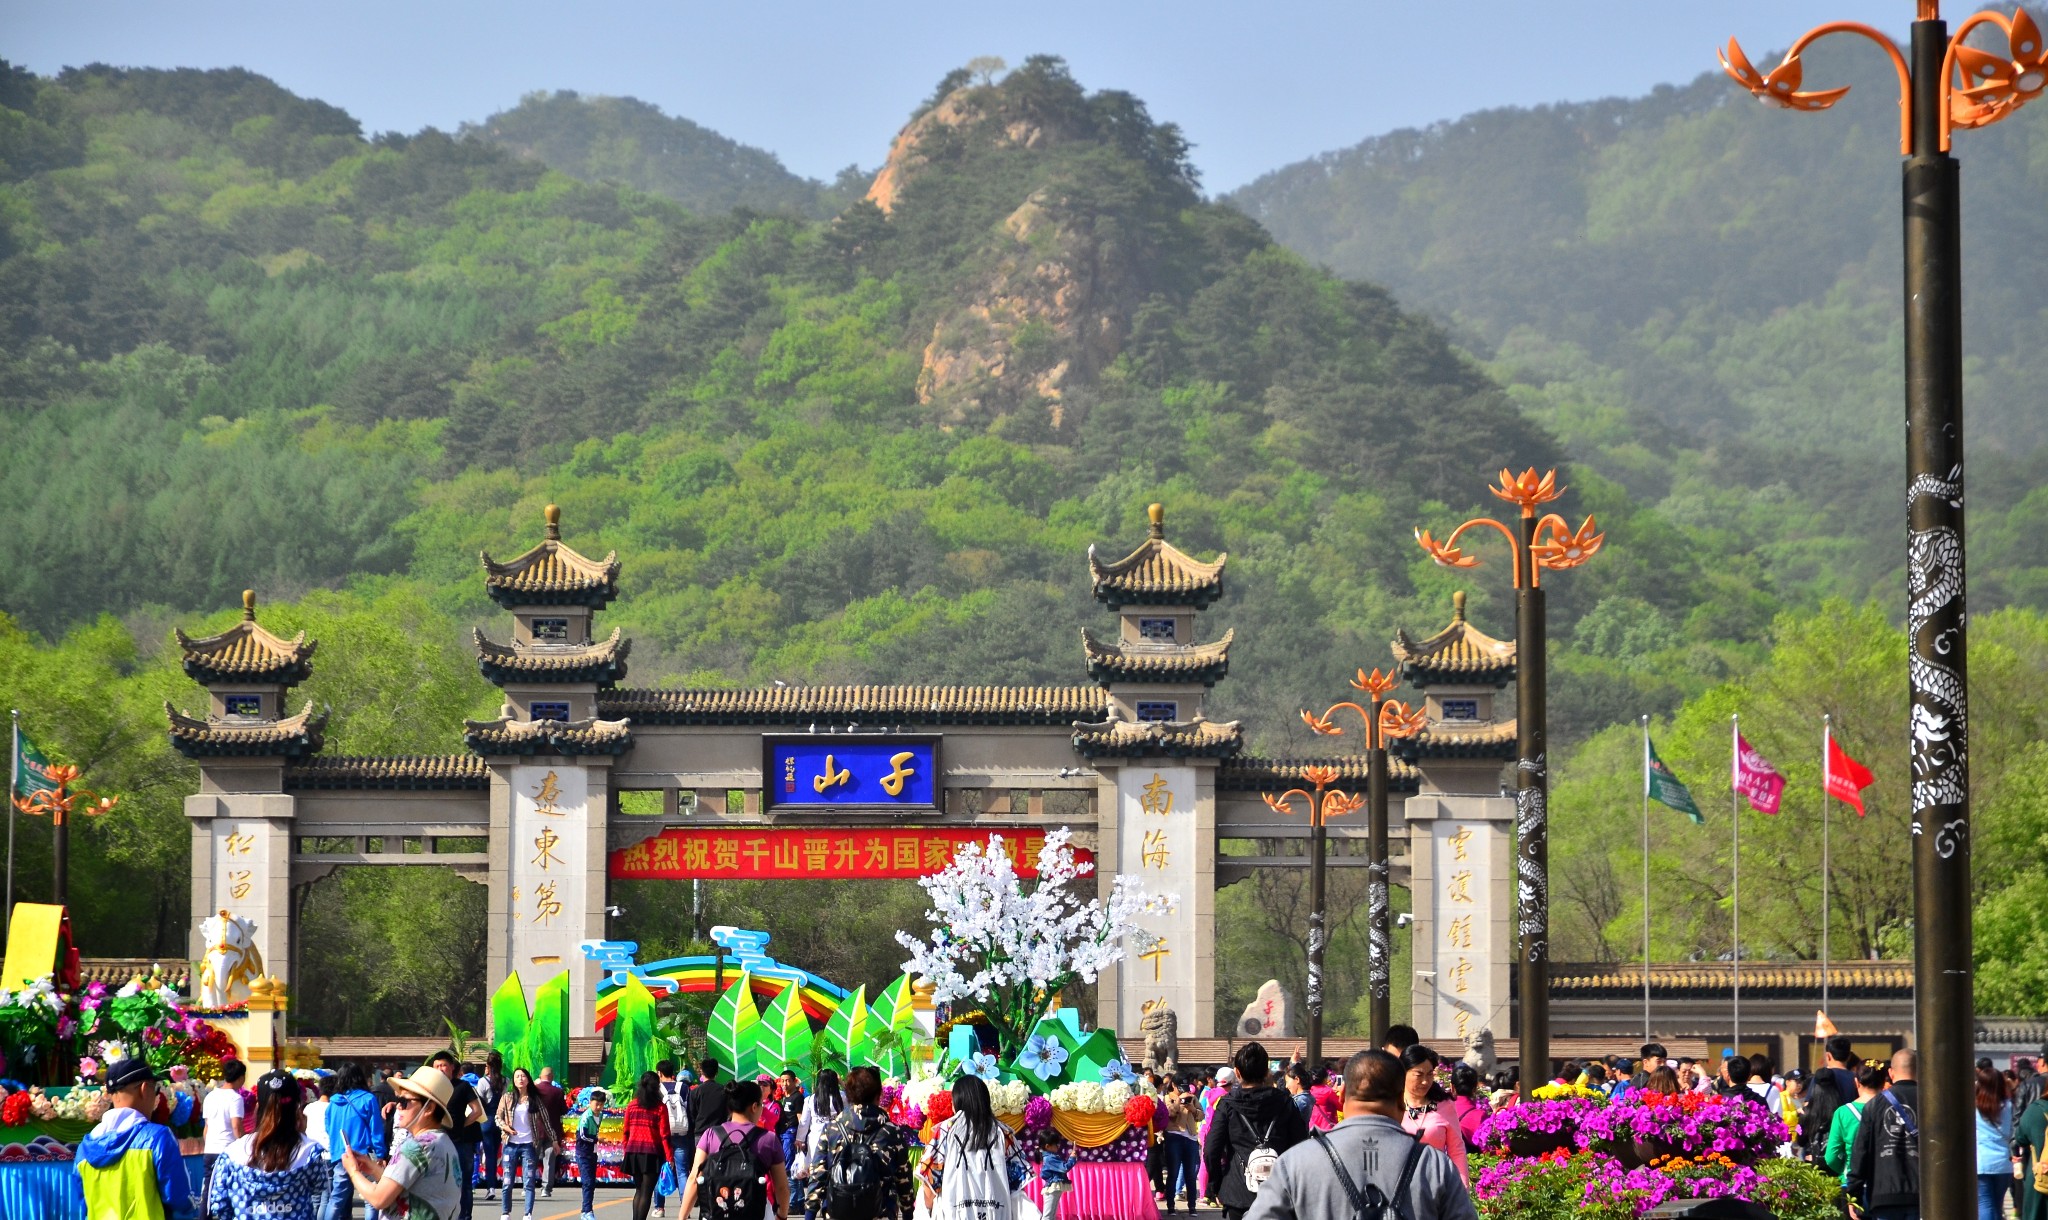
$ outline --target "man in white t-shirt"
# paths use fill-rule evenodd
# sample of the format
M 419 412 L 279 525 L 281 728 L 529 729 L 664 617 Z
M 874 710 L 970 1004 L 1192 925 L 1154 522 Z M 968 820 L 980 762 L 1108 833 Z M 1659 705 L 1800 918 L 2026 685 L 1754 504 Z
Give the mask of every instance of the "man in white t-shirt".
M 318 1097 L 304 1108 L 305 1134 L 324 1149 L 329 1146 L 329 1137 L 326 1128 L 326 1116 L 331 1100 L 337 1089 L 338 1076 L 331 1073 L 317 1080 Z
M 205 1187 L 210 1191 L 215 1163 L 246 1131 L 246 1105 L 239 1088 L 246 1075 L 246 1065 L 239 1060 L 229 1059 L 222 1062 L 222 1082 L 207 1093 L 202 1103 L 204 1131 L 203 1158 Z M 210 1197 L 202 1200 L 201 1215 L 209 1214 Z

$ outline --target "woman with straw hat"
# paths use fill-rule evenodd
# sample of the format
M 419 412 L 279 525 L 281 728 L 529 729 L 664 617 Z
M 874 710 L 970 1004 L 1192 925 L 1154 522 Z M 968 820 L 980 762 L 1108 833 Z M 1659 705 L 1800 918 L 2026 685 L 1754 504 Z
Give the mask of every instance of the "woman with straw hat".
M 393 1156 L 387 1165 L 351 1148 L 344 1153 L 343 1164 L 355 1189 L 369 1207 L 385 1213 L 399 1212 L 412 1220 L 454 1220 L 461 1202 L 460 1159 L 446 1129 L 454 1088 L 446 1075 L 430 1065 L 388 1082 L 397 1098 Z

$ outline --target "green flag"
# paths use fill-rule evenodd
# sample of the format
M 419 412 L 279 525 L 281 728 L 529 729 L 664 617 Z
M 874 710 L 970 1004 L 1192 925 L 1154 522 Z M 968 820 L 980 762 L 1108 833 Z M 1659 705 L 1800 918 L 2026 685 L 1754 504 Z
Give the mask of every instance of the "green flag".
M 51 762 L 16 725 L 14 730 L 17 767 L 13 780 L 13 795 L 22 798 L 30 798 L 40 792 L 55 792 L 59 786 L 50 778 Z
M 1645 778 L 1646 792 L 1649 798 L 1685 814 L 1696 824 L 1704 824 L 1705 820 L 1688 789 L 1658 756 L 1645 735 Z

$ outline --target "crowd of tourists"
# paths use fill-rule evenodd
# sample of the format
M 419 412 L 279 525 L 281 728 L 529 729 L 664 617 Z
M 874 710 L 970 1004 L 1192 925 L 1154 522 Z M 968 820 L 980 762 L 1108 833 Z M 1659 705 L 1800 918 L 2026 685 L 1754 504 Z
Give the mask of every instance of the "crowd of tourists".
M 192 1193 L 156 1071 L 139 1059 L 107 1067 L 108 1110 L 77 1152 L 89 1215 L 242 1220 L 353 1220 L 359 1202 L 365 1219 L 470 1220 L 480 1199 L 528 1218 L 574 1162 L 584 1220 L 592 1220 L 600 1130 L 613 1100 L 602 1088 L 581 1089 L 574 1106 L 549 1072 L 504 1071 L 495 1053 L 473 1074 L 445 1050 L 408 1075 L 379 1076 L 352 1064 L 312 1081 L 274 1070 L 248 1085 L 245 1066 L 232 1060 L 198 1106 L 204 1126 L 204 1189 Z M 937 1220 L 1010 1220 L 1022 1187 L 1037 1177 L 1046 1220 L 1059 1220 L 1079 1156 L 1054 1133 L 1028 1157 L 1010 1128 L 995 1116 L 986 1082 L 965 1074 L 950 1088 L 951 1111 L 920 1149 L 884 1106 L 882 1079 L 873 1068 L 819 1072 L 806 1089 L 794 1073 L 727 1082 L 710 1059 L 691 1071 L 664 1060 L 623 1101 L 622 1169 L 632 1184 L 632 1220 L 662 1219 L 671 1200 L 681 1220 L 910 1220 L 920 1210 Z M 1147 1169 L 1156 1201 L 1170 1215 L 1204 1200 L 1235 1220 L 1411 1220 L 1478 1220 L 1472 1189 L 1479 1130 L 1490 1111 L 1518 1104 L 1515 1073 L 1448 1064 L 1407 1026 L 1394 1026 L 1386 1044 L 1337 1064 L 1276 1063 L 1256 1041 L 1238 1047 L 1229 1066 L 1151 1079 L 1155 1096 Z M 1917 1055 L 1903 1048 L 1885 1060 L 1858 1059 L 1847 1036 L 1828 1038 L 1819 1069 L 1776 1072 L 1764 1057 L 1726 1053 L 1711 1066 L 1644 1043 L 1638 1057 L 1567 1061 L 1549 1083 L 1611 1096 L 1704 1092 L 1742 1099 L 1783 1122 L 1789 1137 L 1779 1153 L 1819 1166 L 1841 1183 L 1848 1220 L 1918 1220 L 1920 1202 Z M 1982 1059 L 1975 1068 L 1979 1220 L 2048 1220 L 2048 1107 L 2042 1074 L 2027 1060 L 2004 1072 Z

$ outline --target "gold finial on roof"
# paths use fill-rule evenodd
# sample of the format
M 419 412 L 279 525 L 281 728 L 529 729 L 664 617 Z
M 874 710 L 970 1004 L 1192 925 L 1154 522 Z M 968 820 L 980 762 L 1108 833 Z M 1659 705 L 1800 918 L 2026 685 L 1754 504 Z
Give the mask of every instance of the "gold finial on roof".
M 1155 539 L 1164 539 L 1163 525 L 1164 508 L 1162 503 L 1153 503 L 1148 506 L 1149 536 Z
M 544 507 L 544 517 L 546 525 L 546 537 L 551 540 L 560 540 L 560 509 L 558 505 L 550 503 Z
M 1466 592 L 1462 590 L 1453 592 L 1453 622 L 1466 622 Z
M 255 614 L 256 596 L 253 589 L 246 589 L 242 591 L 243 615 L 245 621 L 255 621 Z

